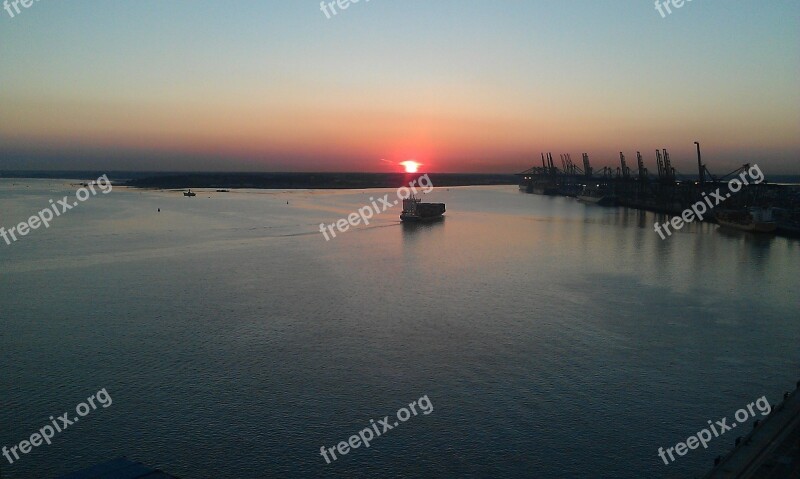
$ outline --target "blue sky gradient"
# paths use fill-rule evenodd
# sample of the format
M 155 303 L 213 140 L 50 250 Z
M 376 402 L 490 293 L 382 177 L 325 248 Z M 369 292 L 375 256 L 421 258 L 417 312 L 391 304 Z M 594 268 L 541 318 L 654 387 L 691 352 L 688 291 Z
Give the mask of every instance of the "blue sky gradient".
M 619 151 L 648 153 L 657 148 L 669 148 L 680 169 L 691 169 L 693 140 L 702 141 L 710 169 L 728 170 L 744 162 L 757 162 L 774 173 L 800 173 L 800 3 L 795 1 L 693 0 L 663 19 L 651 1 L 481 1 L 363 0 L 328 20 L 317 1 L 138 1 L 118 2 L 41 0 L 12 18 L 3 9 L 0 18 L 0 169 L 42 168 L 384 171 L 390 163 L 415 158 L 433 171 L 517 172 L 536 162 L 541 151 L 591 155 L 597 165 L 614 164 Z

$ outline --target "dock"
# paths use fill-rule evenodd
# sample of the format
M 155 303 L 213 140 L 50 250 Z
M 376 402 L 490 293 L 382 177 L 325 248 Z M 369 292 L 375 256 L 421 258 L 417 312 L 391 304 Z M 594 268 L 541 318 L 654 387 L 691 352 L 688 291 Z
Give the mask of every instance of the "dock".
M 702 160 L 699 142 L 695 142 L 697 153 L 697 174 L 691 176 L 679 174 L 672 164 L 669 152 L 665 149 L 655 151 L 656 175 L 651 174 L 645 166 L 645 161 L 641 152 L 636 152 L 636 170 L 631 169 L 624 153 L 620 152 L 619 165 L 616 169 L 606 167 L 596 172 L 592 168 L 587 152 L 583 154 L 582 166 L 573 162 L 570 154 L 561 154 L 561 167 L 555 163 L 552 153 L 541 154 L 541 164 L 517 174 L 520 190 L 529 193 L 550 196 L 580 197 L 587 189 L 606 192 L 613 198 L 614 205 L 677 216 L 699 202 L 714 202 L 701 221 L 716 223 L 713 207 L 735 210 L 756 207 L 772 211 L 777 225 L 777 233 L 789 236 L 800 236 L 800 185 L 788 185 L 767 182 L 757 165 L 745 164 L 733 171 L 719 176 L 712 174 Z M 729 182 L 741 188 L 734 192 L 729 189 Z M 761 181 L 754 181 L 753 172 L 757 172 Z M 718 200 L 721 194 L 723 201 Z

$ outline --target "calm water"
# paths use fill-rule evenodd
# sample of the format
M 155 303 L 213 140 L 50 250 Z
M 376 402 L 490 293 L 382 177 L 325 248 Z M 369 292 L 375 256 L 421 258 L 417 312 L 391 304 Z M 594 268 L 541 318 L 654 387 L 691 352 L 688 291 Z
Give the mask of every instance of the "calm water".
M 318 231 L 319 222 L 331 223 L 388 191 L 202 193 L 190 200 L 172 192 L 143 192 L 121 189 L 91 199 L 11 246 L 0 241 L 0 399 L 0 445 L 11 447 L 104 387 L 114 401 L 110 408 L 97 410 L 11 466 L 0 456 L 3 479 L 50 477 L 123 455 L 185 478 L 434 477 L 638 478 L 680 477 L 703 473 L 739 434 L 729 433 L 666 467 L 656 454 L 765 394 L 772 403 L 800 377 L 800 275 L 800 241 L 723 232 L 711 225 L 692 226 L 663 242 L 653 231 L 654 214 L 586 206 L 572 200 L 520 194 L 514 186 L 438 189 L 428 197 L 449 204 L 445 222 L 411 229 L 398 224 L 396 209 L 327 243 Z M 8 228 L 65 195 L 75 195 L 68 181 L 0 180 L 0 225 Z M 319 453 L 426 394 L 435 411 L 414 418 L 328 466 Z

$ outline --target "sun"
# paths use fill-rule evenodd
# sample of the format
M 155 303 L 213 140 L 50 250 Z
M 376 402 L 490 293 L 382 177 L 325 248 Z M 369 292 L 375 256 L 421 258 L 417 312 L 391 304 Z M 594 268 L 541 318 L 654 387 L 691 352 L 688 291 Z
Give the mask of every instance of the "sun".
M 417 173 L 421 164 L 420 164 L 415 161 L 411 160 L 407 160 L 407 161 L 402 162 L 399 164 L 405 167 L 406 174 L 407 173 Z

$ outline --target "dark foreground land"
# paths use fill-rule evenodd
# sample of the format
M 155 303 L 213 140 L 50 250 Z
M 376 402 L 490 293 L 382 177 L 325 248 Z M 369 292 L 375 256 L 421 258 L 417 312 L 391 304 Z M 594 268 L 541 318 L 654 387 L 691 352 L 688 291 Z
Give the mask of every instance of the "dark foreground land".
M 795 391 L 785 393 L 783 401 L 773 408 L 771 413 L 763 423 L 757 423 L 751 432 L 737 439 L 735 449 L 723 458 L 719 458 L 719 463 L 702 479 L 789 479 L 800 478 L 800 380 Z

